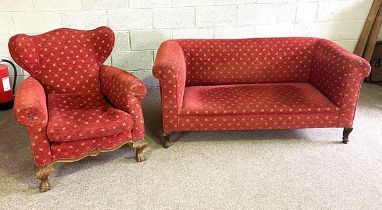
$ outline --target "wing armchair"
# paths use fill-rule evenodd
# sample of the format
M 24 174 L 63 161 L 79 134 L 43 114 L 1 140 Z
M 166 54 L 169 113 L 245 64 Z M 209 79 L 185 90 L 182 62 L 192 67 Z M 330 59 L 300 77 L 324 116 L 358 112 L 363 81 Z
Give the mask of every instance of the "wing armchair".
M 352 129 L 353 120 L 360 89 L 363 79 L 370 73 L 370 67 L 367 61 L 349 52 L 329 40 L 314 38 L 257 38 L 253 39 L 177 40 L 170 40 L 162 43 L 157 53 L 153 69 L 153 75 L 159 79 L 161 92 L 163 124 L 164 147 L 168 148 L 171 142 L 169 134 L 175 131 L 230 130 L 285 129 L 327 127 L 333 127 L 344 128 L 343 139 L 344 144 L 348 142 L 348 136 Z
M 136 161 L 145 161 L 143 150 L 147 144 L 144 139 L 144 126 L 141 103 L 146 94 L 146 89 L 143 83 L 135 77 L 125 71 L 103 64 L 111 52 L 114 45 L 114 33 L 108 27 L 100 27 L 93 30 L 77 30 L 64 28 L 58 29 L 39 35 L 31 36 L 20 34 L 11 37 L 9 41 L 9 48 L 11 55 L 15 62 L 32 75 L 24 80 L 20 86 L 15 98 L 14 114 L 17 121 L 27 127 L 36 169 L 36 176 L 40 181 L 40 191 L 46 191 L 50 189 L 48 177 L 53 170 L 53 163 L 76 161 L 88 156 L 94 156 L 101 152 L 112 151 L 127 143 L 131 144 L 136 150 Z

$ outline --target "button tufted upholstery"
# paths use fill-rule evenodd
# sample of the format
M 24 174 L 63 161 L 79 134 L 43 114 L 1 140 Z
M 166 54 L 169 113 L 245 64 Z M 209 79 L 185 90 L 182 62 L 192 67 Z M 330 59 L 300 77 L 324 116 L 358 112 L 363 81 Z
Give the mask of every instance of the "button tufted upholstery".
M 37 167 L 46 166 L 56 161 L 76 160 L 86 156 L 92 155 L 94 151 L 106 151 L 114 149 L 128 142 L 140 142 L 144 137 L 144 130 L 141 103 L 146 94 L 146 90 L 144 84 L 134 76 L 120 69 L 103 65 L 103 63 L 111 53 L 114 43 L 114 34 L 108 27 L 100 27 L 93 30 L 77 30 L 65 28 L 57 29 L 43 34 L 31 36 L 23 34 L 14 35 L 9 41 L 9 50 L 15 62 L 32 75 L 21 83 L 15 98 L 14 114 L 18 122 L 27 126 L 34 159 Z
M 153 69 L 153 74 L 160 82 L 164 132 L 202 130 L 234 130 L 308 128 L 319 127 L 351 127 L 361 84 L 363 80 L 370 72 L 370 66 L 365 60 L 345 50 L 334 43 L 324 39 L 312 38 L 262 38 L 240 39 L 217 39 L 213 40 L 197 39 L 170 40 L 163 43 L 159 48 Z

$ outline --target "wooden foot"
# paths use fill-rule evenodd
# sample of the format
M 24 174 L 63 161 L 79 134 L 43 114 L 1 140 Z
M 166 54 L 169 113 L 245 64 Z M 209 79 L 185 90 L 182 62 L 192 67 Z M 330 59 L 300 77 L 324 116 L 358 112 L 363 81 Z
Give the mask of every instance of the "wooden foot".
M 133 149 L 134 147 L 136 151 L 136 161 L 141 162 L 146 160 L 145 156 L 144 155 L 143 151 L 147 145 L 147 143 L 144 139 L 142 140 L 133 142 L 132 145 Z
M 350 133 L 352 132 L 353 128 L 344 128 L 343 133 L 343 143 L 346 144 L 349 142 L 349 138 L 348 138 Z
M 36 178 L 40 180 L 40 184 L 39 189 L 40 192 L 45 192 L 50 190 L 51 188 L 48 176 L 54 171 L 54 169 L 52 165 L 47 165 L 49 166 L 37 167 L 35 169 Z
M 162 133 L 163 139 L 163 147 L 167 149 L 168 148 L 171 146 L 170 134 L 168 131 L 167 133 L 165 132 Z

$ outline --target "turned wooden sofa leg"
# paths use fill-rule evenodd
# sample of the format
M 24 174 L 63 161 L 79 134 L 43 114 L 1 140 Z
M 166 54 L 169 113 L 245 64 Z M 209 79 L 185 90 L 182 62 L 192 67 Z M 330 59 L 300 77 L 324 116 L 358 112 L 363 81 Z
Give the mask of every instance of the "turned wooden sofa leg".
M 344 128 L 343 133 L 343 143 L 346 144 L 349 142 L 349 134 L 352 132 L 353 128 Z
M 170 136 L 170 132 L 164 132 L 162 133 L 163 139 L 163 147 L 167 149 L 168 148 L 170 147 L 171 143 Z
M 45 192 L 50 190 L 51 188 L 51 186 L 49 180 L 49 176 L 54 170 L 53 166 L 52 165 L 49 165 L 41 167 L 36 167 L 35 170 L 36 178 L 40 180 L 40 184 L 39 189 L 40 192 Z
M 143 151 L 146 148 L 147 144 L 147 143 L 144 139 L 139 141 L 135 141 L 132 143 L 132 147 L 136 150 L 136 154 L 135 158 L 137 162 L 141 162 L 146 160 L 146 156 L 145 158 Z

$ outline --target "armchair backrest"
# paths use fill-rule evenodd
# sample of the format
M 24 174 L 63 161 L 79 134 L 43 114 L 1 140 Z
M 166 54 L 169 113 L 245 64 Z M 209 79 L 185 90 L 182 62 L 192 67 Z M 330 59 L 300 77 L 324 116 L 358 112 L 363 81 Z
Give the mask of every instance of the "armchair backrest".
M 64 28 L 57 29 L 43 34 L 32 36 L 21 34 L 16 35 L 10 38 L 9 43 L 9 50 L 11 55 L 15 62 L 41 83 L 47 93 L 66 93 L 87 94 L 100 93 L 99 74 L 100 67 L 110 54 L 114 45 L 114 34 L 111 29 L 103 26 L 92 30 L 79 30 Z
M 310 67 L 315 44 L 317 39 L 315 38 L 299 38 L 261 38 L 239 39 L 190 39 L 176 40 L 183 50 L 186 60 L 186 86 L 199 85 L 211 85 L 228 84 L 251 83 L 282 82 L 305 82 L 309 80 Z

